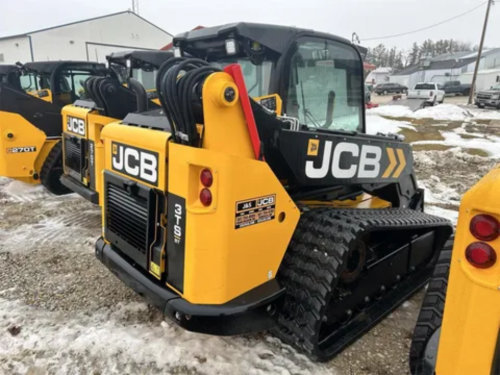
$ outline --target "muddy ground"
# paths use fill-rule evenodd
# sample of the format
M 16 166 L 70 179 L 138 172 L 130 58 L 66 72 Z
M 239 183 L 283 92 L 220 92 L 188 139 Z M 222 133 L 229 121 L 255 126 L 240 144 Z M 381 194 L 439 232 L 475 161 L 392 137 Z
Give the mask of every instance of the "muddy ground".
M 163 322 L 161 315 L 124 286 L 94 258 L 94 245 L 101 229 L 100 210 L 75 195 L 55 197 L 41 190 L 2 178 L 0 187 L 0 374 L 27 374 L 32 375 L 63 374 L 280 374 L 399 375 L 409 374 L 407 361 L 412 332 L 423 296 L 421 291 L 361 339 L 327 364 L 315 364 L 268 334 L 253 335 L 237 338 L 217 338 L 187 333 L 168 322 Z M 429 204 L 446 212 L 456 212 L 462 194 L 496 164 L 495 160 L 457 149 L 429 147 L 415 153 L 415 167 L 422 184 L 433 194 Z M 417 132 L 428 132 L 425 124 L 415 124 Z M 481 132 L 481 128 L 473 128 L 474 132 Z

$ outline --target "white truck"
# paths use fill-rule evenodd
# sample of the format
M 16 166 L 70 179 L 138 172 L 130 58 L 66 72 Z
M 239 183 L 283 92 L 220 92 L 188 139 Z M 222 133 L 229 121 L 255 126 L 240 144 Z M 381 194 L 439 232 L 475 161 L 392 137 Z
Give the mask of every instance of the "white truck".
M 441 84 L 435 82 L 431 82 L 427 83 L 417 83 L 413 89 L 408 91 L 407 99 L 416 99 L 425 100 L 425 105 L 429 105 L 433 106 L 437 103 L 444 103 L 445 92 Z

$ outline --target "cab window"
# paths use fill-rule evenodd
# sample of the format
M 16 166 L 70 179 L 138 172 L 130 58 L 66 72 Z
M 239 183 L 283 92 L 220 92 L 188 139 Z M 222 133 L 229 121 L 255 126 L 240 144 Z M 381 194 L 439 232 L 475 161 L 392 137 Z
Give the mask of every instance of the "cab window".
M 87 79 L 93 75 L 93 72 L 81 70 L 64 70 L 59 76 L 57 82 L 58 87 L 53 94 L 56 100 L 62 105 L 70 104 L 79 99 L 84 99 L 88 98 L 84 84 Z
M 360 57 L 356 50 L 351 46 L 338 42 L 316 38 L 302 38 L 297 41 L 296 50 L 291 59 L 291 67 L 286 106 L 286 114 L 298 118 L 301 123 L 313 127 L 336 130 L 363 131 L 363 96 L 364 90 L 362 65 Z
M 147 91 L 154 90 L 156 90 L 156 75 L 157 71 L 147 71 L 140 69 L 133 69 L 132 73 L 132 77 L 138 80 L 144 87 Z
M 265 59 L 261 64 L 255 65 L 247 57 L 240 57 L 236 58 L 211 62 L 211 65 L 223 70 L 227 65 L 234 64 L 240 64 L 249 96 L 254 98 L 264 96 L 269 94 L 270 79 L 273 66 L 273 62 Z

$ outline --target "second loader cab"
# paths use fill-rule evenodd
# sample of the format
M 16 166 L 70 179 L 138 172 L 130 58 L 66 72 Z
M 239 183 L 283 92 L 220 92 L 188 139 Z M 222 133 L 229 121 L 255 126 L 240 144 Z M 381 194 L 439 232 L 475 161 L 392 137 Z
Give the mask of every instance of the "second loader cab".
M 114 70 L 125 85 L 129 85 L 128 79 L 132 78 L 140 82 L 146 91 L 149 99 L 159 105 L 158 97 L 156 91 L 156 82 L 157 72 L 159 68 L 165 61 L 173 56 L 172 52 L 153 50 L 135 50 L 131 51 L 125 51 L 113 53 L 107 57 L 108 64 L 110 69 Z
M 64 161 L 64 173 L 61 177 L 62 184 L 94 204 L 100 204 L 101 178 L 101 172 L 103 168 L 103 144 L 100 139 L 101 132 L 106 125 L 125 119 L 128 115 L 154 110 L 160 111 L 155 89 L 151 89 L 154 85 L 157 70 L 163 62 L 173 57 L 172 52 L 156 51 L 126 51 L 112 54 L 106 57 L 110 75 L 103 77 L 92 77 L 86 80 L 84 84 L 89 97 L 84 100 L 78 100 L 63 109 L 64 131 L 63 135 Z
M 43 61 L 43 62 L 16 63 L 19 74 L 19 83 L 11 84 L 1 83 L 0 98 L 0 153 L 0 175 L 34 184 L 42 183 L 49 191 L 55 194 L 66 194 L 71 192 L 60 184 L 59 178 L 62 173 L 62 148 L 60 143 L 62 131 L 62 120 L 61 109 L 66 105 L 86 96 L 85 89 L 82 84 L 89 76 L 106 75 L 106 67 L 102 64 L 89 62 L 67 61 Z
M 174 44 L 178 54 L 200 58 L 219 68 L 235 63 L 240 64 L 249 95 L 262 105 L 282 115 L 298 118 L 301 123 L 312 127 L 333 130 L 364 131 L 364 91 L 362 83 L 363 69 L 360 53 L 364 48 L 356 46 L 342 38 L 312 30 L 255 24 L 242 23 L 201 29 L 176 36 Z
M 20 80 L 21 72 L 18 66 L 13 64 L 0 64 L 0 83 L 6 84 L 18 89 L 22 91 Z

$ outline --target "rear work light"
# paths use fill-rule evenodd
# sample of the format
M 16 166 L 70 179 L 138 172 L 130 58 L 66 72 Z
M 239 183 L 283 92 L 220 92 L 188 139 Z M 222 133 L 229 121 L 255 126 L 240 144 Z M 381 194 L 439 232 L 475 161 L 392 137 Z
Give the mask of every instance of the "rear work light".
M 476 216 L 471 220 L 470 227 L 470 231 L 476 239 L 483 241 L 493 241 L 499 237 L 500 233 L 500 225 L 497 219 L 493 217 L 488 215 L 481 214 Z
M 213 176 L 210 170 L 208 169 L 203 169 L 200 174 L 200 180 L 203 186 L 208 188 L 212 186 L 213 182 Z
M 469 245 L 466 250 L 466 257 L 469 263 L 474 267 L 483 269 L 492 267 L 495 264 L 497 256 L 493 248 L 489 245 L 485 243 L 480 242 L 476 242 Z

